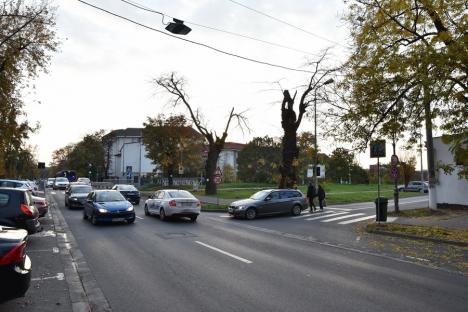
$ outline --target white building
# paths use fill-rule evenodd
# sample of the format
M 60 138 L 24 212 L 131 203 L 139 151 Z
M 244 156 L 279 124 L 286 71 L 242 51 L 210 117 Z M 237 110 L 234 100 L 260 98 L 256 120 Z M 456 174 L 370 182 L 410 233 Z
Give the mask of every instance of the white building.
M 126 129 L 113 130 L 104 137 L 111 141 L 110 147 L 108 176 L 123 179 L 130 179 L 152 173 L 156 167 L 151 160 L 146 157 L 147 152 L 142 141 L 142 128 L 128 128 Z
M 454 165 L 456 169 L 450 174 L 445 174 L 443 170 L 439 168 L 436 174 L 436 178 L 437 182 L 435 188 L 437 206 L 452 205 L 468 206 L 468 179 L 459 179 L 458 174 L 459 170 L 454 162 L 454 157 L 452 153 L 449 149 L 450 145 L 443 143 L 441 137 L 437 137 L 433 139 L 434 145 L 436 166 L 438 163 Z
M 218 159 L 217 166 L 222 170 L 224 170 L 224 167 L 228 165 L 229 166 L 233 169 L 234 173 L 237 173 L 238 169 L 237 160 L 239 152 L 244 148 L 245 144 L 238 143 L 232 142 L 225 142 L 224 147 L 224 148 L 221 152 Z

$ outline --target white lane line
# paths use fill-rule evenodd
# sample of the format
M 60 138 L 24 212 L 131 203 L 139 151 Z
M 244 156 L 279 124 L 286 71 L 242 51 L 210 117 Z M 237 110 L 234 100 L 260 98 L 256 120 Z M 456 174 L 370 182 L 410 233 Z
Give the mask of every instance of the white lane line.
M 318 216 L 326 214 L 335 213 L 332 211 L 324 211 L 326 212 L 312 213 L 308 213 L 303 215 L 292 217 L 292 219 L 296 219 L 305 218 L 313 216 Z
M 219 215 L 220 218 L 229 218 L 232 216 L 230 215 Z
M 144 219 L 144 218 L 137 216 L 135 217 L 142 220 Z
M 231 257 L 238 260 L 248 264 L 254 263 L 252 261 L 245 259 L 230 253 L 222 250 L 218 248 L 214 247 L 199 241 L 195 241 L 195 243 L 211 249 L 218 252 Z
M 304 219 L 307 221 L 317 220 L 319 219 L 328 218 L 332 216 L 336 216 L 346 214 L 349 212 L 341 212 L 339 213 L 335 213 L 321 216 L 310 218 Z
M 344 225 L 354 223 L 371 219 L 375 219 L 376 216 L 374 215 L 370 216 L 367 216 L 355 219 L 339 222 L 338 224 Z
M 330 222 L 340 220 L 342 219 L 354 217 L 364 215 L 363 213 L 357 213 L 355 214 L 347 215 L 334 218 L 321 221 L 322 222 Z
M 32 278 L 31 281 L 37 281 L 48 280 L 55 279 L 60 280 L 64 280 L 64 273 L 57 273 L 57 275 L 48 277 L 44 277 Z

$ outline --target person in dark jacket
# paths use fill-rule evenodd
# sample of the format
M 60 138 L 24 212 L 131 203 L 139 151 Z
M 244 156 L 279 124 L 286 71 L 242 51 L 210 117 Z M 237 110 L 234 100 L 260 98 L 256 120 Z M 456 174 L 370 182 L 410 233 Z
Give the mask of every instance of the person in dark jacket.
M 312 182 L 309 182 L 309 183 L 307 191 L 307 196 L 309 203 L 310 212 L 314 212 L 316 209 L 316 207 L 314 201 L 314 197 L 316 197 L 317 196 L 315 187 Z
M 325 200 L 326 195 L 324 190 L 320 184 L 318 187 L 318 191 L 317 193 L 319 201 L 320 210 L 323 211 L 324 200 Z

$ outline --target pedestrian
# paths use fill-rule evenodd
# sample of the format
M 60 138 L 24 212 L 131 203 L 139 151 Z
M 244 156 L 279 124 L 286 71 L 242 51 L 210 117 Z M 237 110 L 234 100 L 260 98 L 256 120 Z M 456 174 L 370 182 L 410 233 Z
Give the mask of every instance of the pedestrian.
M 316 207 L 314 203 L 314 197 L 316 197 L 317 196 L 316 191 L 314 184 L 310 181 L 308 186 L 307 193 L 307 199 L 308 197 L 310 211 L 311 213 L 315 211 L 316 209 Z
M 325 191 L 324 190 L 320 184 L 318 187 L 318 191 L 317 193 L 319 201 L 320 211 L 323 211 L 323 207 L 326 195 Z

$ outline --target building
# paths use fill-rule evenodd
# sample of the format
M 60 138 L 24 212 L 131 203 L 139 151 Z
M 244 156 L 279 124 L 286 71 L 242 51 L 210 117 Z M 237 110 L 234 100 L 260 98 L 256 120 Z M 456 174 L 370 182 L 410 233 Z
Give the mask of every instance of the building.
M 142 140 L 142 128 L 129 128 L 114 130 L 104 136 L 104 140 L 107 140 L 109 148 L 108 157 L 108 177 L 113 178 L 138 181 L 138 177 L 152 174 L 157 171 L 157 166 L 153 163 L 151 159 L 147 158 L 147 152 Z M 218 167 L 222 170 L 227 165 L 231 166 L 237 173 L 237 159 L 239 151 L 246 145 L 233 142 L 226 142 L 225 147 L 221 152 L 218 161 Z
M 103 137 L 109 142 L 108 163 L 108 176 L 112 178 L 125 179 L 134 179 L 154 172 L 157 166 L 153 164 L 151 160 L 146 157 L 147 152 L 142 141 L 142 128 L 129 128 L 123 129 L 114 130 Z
M 441 137 L 437 137 L 433 139 L 434 145 L 436 165 L 440 163 L 447 165 L 448 164 L 453 165 L 456 169 L 450 174 L 445 174 L 443 170 L 439 168 L 436 172 L 436 181 L 435 188 L 429 191 L 435 190 L 435 196 L 438 207 L 445 206 L 461 206 L 468 207 L 468 179 L 459 179 L 458 172 L 461 170 L 455 166 L 460 164 L 454 164 L 454 157 L 452 153 L 449 149 L 450 145 L 444 143 Z

